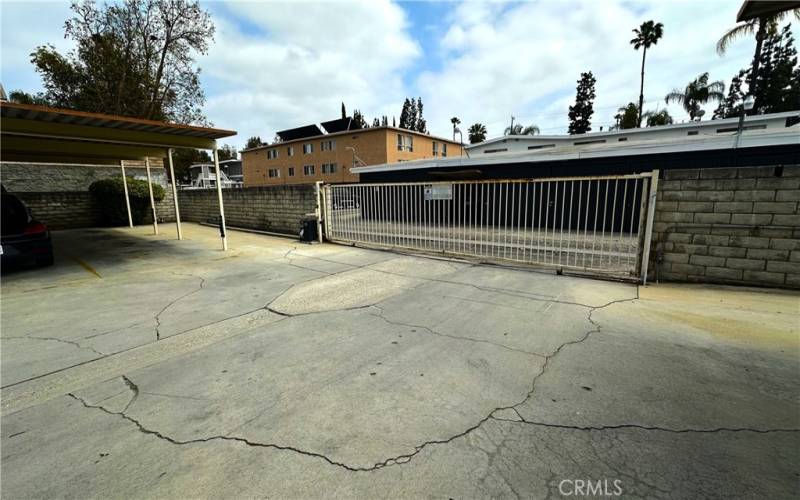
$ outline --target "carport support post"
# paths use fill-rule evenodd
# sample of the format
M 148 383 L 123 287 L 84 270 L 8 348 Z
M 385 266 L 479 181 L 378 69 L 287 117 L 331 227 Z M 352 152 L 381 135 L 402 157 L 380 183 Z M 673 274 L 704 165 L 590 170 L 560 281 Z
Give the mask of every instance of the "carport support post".
M 176 221 L 178 239 L 182 241 L 182 234 L 180 216 L 178 200 L 177 189 L 177 181 L 175 177 L 173 163 L 172 154 L 172 150 L 170 147 L 168 150 L 168 159 L 170 174 L 171 181 L 174 206 Z
M 125 173 L 124 160 L 120 160 L 120 165 L 122 173 L 123 185 L 128 219 L 129 223 L 129 227 L 133 228 L 132 218 L 129 199 L 126 174 Z
M 641 280 L 643 286 L 647 284 L 647 276 L 649 263 L 653 224 L 655 211 L 659 173 L 658 169 L 652 171 L 649 195 L 645 233 L 645 239 L 643 248 L 642 265 L 642 273 Z
M 146 170 L 149 192 L 153 222 L 154 234 L 158 235 L 157 215 L 156 213 L 155 202 L 153 193 L 149 158 L 145 158 L 145 162 Z
M 220 215 L 220 234 L 222 239 L 223 251 L 227 251 L 228 248 L 227 241 L 225 220 L 221 179 L 218 156 L 218 151 L 215 146 L 213 152 L 213 156 L 215 169 L 216 183 Z

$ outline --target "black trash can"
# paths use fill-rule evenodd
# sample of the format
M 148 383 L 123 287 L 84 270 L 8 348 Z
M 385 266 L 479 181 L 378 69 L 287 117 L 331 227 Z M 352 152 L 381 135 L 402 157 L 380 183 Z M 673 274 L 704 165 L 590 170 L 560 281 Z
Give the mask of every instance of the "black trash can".
M 305 216 L 301 221 L 301 226 L 299 235 L 300 237 L 300 241 L 309 243 L 317 241 L 318 237 L 317 230 L 317 221 L 315 216 Z

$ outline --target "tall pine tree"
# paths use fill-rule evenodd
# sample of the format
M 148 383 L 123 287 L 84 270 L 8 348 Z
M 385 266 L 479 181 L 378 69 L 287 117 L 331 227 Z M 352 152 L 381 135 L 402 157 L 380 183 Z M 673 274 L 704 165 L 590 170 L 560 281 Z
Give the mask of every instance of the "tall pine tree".
M 417 114 L 415 126 L 414 130 L 423 133 L 427 133 L 427 126 L 426 121 L 423 116 L 423 105 L 422 98 L 418 96 L 417 101 Z
M 399 128 L 409 128 L 409 123 L 411 111 L 410 112 L 411 104 L 410 99 L 406 98 L 403 105 L 400 115 L 399 122 Z
M 752 94 L 754 98 L 754 114 L 773 113 L 796 110 L 800 105 L 800 67 L 789 24 L 765 39 L 760 53 L 758 74 L 753 92 L 751 74 L 752 68 L 743 69 L 732 79 L 728 94 L 715 111 L 714 118 L 729 118 L 739 116 L 745 95 Z
M 596 96 L 595 91 L 595 85 L 596 81 L 591 71 L 580 74 L 581 78 L 577 81 L 575 105 L 569 107 L 569 134 L 582 134 L 591 131 L 591 118 L 593 114 L 593 101 Z

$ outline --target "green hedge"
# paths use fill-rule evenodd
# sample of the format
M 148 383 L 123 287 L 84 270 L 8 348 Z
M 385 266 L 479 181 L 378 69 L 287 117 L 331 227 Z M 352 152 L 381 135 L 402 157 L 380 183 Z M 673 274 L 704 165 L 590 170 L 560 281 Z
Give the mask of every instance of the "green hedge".
M 121 178 L 111 178 L 95 181 L 90 185 L 89 190 L 101 210 L 104 223 L 111 226 L 127 225 L 128 221 L 125 202 L 123 182 Z M 152 222 L 148 185 L 146 181 L 127 177 L 127 182 L 132 219 L 134 224 L 140 224 Z M 165 193 L 164 188 L 157 184 L 153 184 L 153 196 L 157 202 L 163 200 Z

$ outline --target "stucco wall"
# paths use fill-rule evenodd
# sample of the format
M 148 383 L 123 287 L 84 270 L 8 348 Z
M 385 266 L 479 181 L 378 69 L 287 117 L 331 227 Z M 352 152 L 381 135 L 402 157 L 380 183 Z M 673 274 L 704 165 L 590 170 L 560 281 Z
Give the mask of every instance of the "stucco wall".
M 740 284 L 800 288 L 800 165 L 765 167 L 674 170 L 666 171 L 659 184 L 653 236 L 652 271 L 660 255 L 660 278 L 666 280 Z

